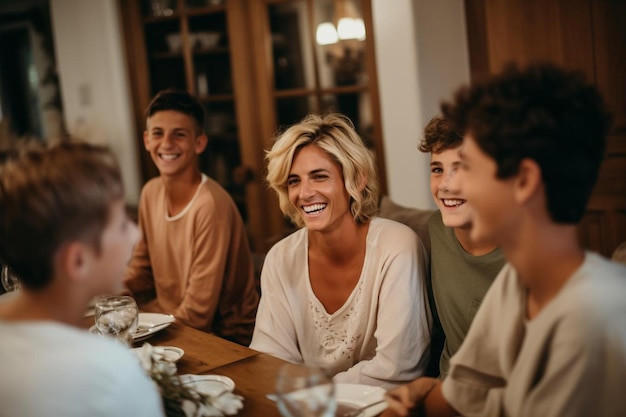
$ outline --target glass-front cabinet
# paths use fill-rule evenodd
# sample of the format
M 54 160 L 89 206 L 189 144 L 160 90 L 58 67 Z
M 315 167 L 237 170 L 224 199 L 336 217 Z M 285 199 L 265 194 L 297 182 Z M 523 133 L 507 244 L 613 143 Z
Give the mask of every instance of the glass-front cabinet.
M 259 14 L 263 19 L 256 20 L 257 39 L 271 38 L 271 65 L 264 66 L 261 76 L 273 78 L 273 83 L 265 84 L 266 90 L 272 97 L 274 105 L 272 109 L 278 126 L 287 126 L 298 120 L 308 112 L 340 111 L 349 116 L 365 140 L 373 146 L 373 125 L 370 95 L 370 77 L 367 65 L 366 31 L 362 2 L 358 0 L 300 0 L 276 2 L 267 0 L 258 2 Z
M 291 228 L 280 213 L 275 197 L 265 184 L 264 150 L 269 149 L 277 132 L 296 122 L 310 112 L 338 111 L 349 117 L 364 140 L 376 152 L 381 182 L 385 191 L 385 173 L 377 89 L 370 0 L 120 0 L 124 29 L 143 174 L 145 181 L 157 173 L 140 141 L 145 122 L 143 113 L 153 95 L 167 87 L 183 88 L 195 94 L 204 105 L 207 117 L 206 130 L 210 143 L 201 158 L 201 169 L 225 187 L 236 202 L 247 225 L 254 251 L 264 251 Z
M 246 221 L 248 217 L 244 182 L 235 174 L 242 165 L 235 96 L 233 87 L 228 15 L 229 11 L 225 2 L 218 0 L 143 0 L 134 6 L 128 1 L 126 8 L 138 15 L 141 31 L 134 34 L 140 43 L 143 39 L 146 70 L 142 80 L 146 94 L 142 94 L 142 105 L 159 91 L 169 87 L 178 87 L 194 93 L 205 107 L 206 119 L 206 133 L 209 138 L 207 150 L 201 155 L 201 169 L 222 184 L 232 195 Z M 146 176 L 152 176 L 154 168 L 150 166 L 144 170 Z

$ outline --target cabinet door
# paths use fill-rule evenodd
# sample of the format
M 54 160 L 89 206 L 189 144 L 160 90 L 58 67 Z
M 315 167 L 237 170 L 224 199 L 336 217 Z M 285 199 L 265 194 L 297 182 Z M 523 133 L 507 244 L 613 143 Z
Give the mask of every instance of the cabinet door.
M 257 59 L 256 65 L 261 118 L 261 130 L 265 148 L 269 149 L 272 145 L 275 132 L 280 131 L 303 118 L 307 113 L 337 111 L 348 116 L 365 142 L 377 155 L 378 170 L 383 190 L 387 187 L 386 183 L 377 87 L 371 16 L 370 0 L 257 0 L 252 2 L 252 15 L 258 17 L 251 21 L 253 33 L 254 47 Z M 274 231 L 288 226 L 280 215 L 272 219 Z

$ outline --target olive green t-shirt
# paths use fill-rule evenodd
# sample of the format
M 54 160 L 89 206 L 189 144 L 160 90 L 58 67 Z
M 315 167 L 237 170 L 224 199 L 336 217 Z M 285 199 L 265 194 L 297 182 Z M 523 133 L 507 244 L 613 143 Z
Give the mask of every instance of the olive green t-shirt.
M 469 329 L 471 323 L 486 292 L 506 261 L 499 248 L 485 255 L 475 256 L 467 253 L 459 243 L 452 228 L 444 226 L 440 212 L 436 211 L 430 218 L 428 224 L 431 243 L 431 276 L 434 300 L 437 312 L 445 337 L 445 341 L 439 364 L 441 379 L 447 374 L 449 367 L 449 360 L 460 347 Z

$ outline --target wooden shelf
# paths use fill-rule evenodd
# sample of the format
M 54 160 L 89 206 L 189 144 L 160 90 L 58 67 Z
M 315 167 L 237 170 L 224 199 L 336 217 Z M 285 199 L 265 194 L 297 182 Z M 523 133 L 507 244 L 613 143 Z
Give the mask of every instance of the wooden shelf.
M 216 5 L 214 6 L 210 6 L 194 8 L 187 9 L 184 13 L 188 16 L 200 16 L 205 15 L 214 14 L 226 11 L 226 5 Z
M 145 16 L 143 19 L 143 23 L 147 25 L 150 25 L 156 23 L 171 22 L 180 19 L 181 14 L 177 12 L 174 12 L 174 13 L 168 16 Z
M 231 53 L 228 47 L 224 47 L 218 46 L 219 47 L 205 48 L 197 48 L 193 50 L 193 55 L 195 56 L 208 55 L 227 54 Z
M 149 56 L 153 59 L 162 60 L 177 59 L 181 59 L 184 57 L 183 56 L 182 52 L 154 52 Z

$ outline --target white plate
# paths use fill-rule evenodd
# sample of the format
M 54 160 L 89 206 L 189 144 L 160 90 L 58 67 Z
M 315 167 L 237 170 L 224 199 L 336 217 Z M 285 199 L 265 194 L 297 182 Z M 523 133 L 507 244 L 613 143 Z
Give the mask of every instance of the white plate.
M 158 353 L 162 354 L 164 360 L 174 363 L 181 359 L 184 354 L 184 350 L 180 348 L 172 346 L 153 346 L 152 348 Z M 133 348 L 132 351 L 136 354 L 142 350 L 142 346 L 137 348 Z
M 138 327 L 133 337 L 133 342 L 143 341 L 151 336 L 155 333 L 168 327 L 176 319 L 171 315 L 162 314 L 156 313 L 139 313 L 138 318 Z M 97 326 L 94 325 L 89 328 L 90 333 L 98 334 Z
M 386 392 L 383 388 L 365 385 L 355 384 L 337 383 L 335 386 L 335 395 L 338 405 L 340 404 L 358 408 L 366 406 L 384 399 L 384 395 Z M 363 417 L 373 417 L 385 410 L 387 407 L 387 403 L 382 403 L 367 409 L 360 415 Z
M 188 374 L 184 375 L 181 375 L 181 379 L 184 385 L 190 385 L 200 392 L 210 396 L 214 396 L 223 393 L 224 391 L 228 391 L 232 392 L 235 388 L 235 384 L 233 380 L 225 376 L 217 375 L 197 375 Z
M 174 316 L 170 315 L 155 313 L 139 313 L 138 320 L 138 327 L 133 337 L 133 341 L 137 342 L 146 339 L 155 333 L 166 328 L 175 321 Z

